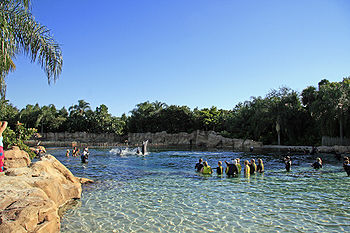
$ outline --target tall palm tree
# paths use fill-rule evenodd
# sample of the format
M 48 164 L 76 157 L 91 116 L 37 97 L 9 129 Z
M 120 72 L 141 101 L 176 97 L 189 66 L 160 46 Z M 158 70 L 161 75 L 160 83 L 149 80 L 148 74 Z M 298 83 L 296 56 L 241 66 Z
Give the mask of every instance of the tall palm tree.
M 62 54 L 60 47 L 55 41 L 46 27 L 35 21 L 34 17 L 30 12 L 30 0 L 1 0 L 0 3 L 0 94 L 1 98 L 5 98 L 6 88 L 5 77 L 16 68 L 13 59 L 19 54 L 23 54 L 29 57 L 31 61 L 39 63 L 47 76 L 49 84 L 57 79 L 61 72 L 63 63 Z

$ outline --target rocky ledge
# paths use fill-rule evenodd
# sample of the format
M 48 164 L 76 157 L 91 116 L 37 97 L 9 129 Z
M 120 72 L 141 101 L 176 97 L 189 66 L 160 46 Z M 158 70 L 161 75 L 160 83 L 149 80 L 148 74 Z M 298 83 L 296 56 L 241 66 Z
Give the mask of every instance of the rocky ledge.
M 43 232 L 47 233 L 60 231 L 60 218 L 58 214 L 59 208 L 72 199 L 77 199 L 81 198 L 81 191 L 82 193 L 81 183 L 93 182 L 91 180 L 76 177 L 62 164 L 54 157 L 50 155 L 46 155 L 36 162 L 31 164 L 28 154 L 17 147 L 12 148 L 14 149 L 5 152 L 5 165 L 6 173 L 0 173 L 0 233 L 15 232 L 19 233 L 26 232 Z

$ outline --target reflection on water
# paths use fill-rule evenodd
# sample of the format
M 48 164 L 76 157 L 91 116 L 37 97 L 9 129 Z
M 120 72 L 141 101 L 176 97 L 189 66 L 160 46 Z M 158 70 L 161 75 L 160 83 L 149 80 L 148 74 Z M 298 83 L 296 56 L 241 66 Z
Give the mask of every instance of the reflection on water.
M 251 154 L 232 152 L 209 152 L 175 151 L 152 152 L 145 157 L 132 156 L 124 157 L 113 155 L 107 150 L 91 150 L 88 165 L 82 165 L 79 158 L 65 158 L 63 149 L 51 152 L 70 169 L 75 175 L 94 179 L 96 183 L 84 187 L 82 198 L 76 205 L 64 212 L 61 232 L 216 232 L 220 231 L 227 232 L 335 232 L 350 231 L 350 204 L 349 188 L 350 180 L 343 171 L 340 162 L 327 155 L 321 156 L 326 164 L 322 170 L 315 171 L 310 166 L 315 158 L 302 155 L 292 157 L 293 161 L 292 172 L 286 173 L 279 154 Z M 234 158 L 241 157 L 241 163 L 246 159 L 262 157 L 265 165 L 265 173 L 244 177 L 227 178 L 223 176 L 203 176 L 194 172 L 194 165 L 202 156 L 214 169 L 218 161 L 230 161 Z

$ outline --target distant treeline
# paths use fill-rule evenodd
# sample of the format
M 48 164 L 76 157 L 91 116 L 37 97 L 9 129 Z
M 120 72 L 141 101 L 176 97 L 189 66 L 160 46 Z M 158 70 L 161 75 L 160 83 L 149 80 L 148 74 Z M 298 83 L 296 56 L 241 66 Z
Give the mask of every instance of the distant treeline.
M 11 128 L 19 121 L 29 128 L 37 128 L 39 132 L 74 132 L 113 133 L 124 135 L 130 132 L 135 133 L 168 131 L 168 133 L 189 132 L 196 130 L 211 130 L 220 132 L 223 136 L 261 141 L 265 144 L 277 144 L 279 139 L 282 145 L 313 145 L 320 144 L 322 136 L 350 137 L 350 117 L 349 112 L 350 78 L 345 78 L 340 82 L 330 82 L 325 79 L 320 81 L 317 87 L 309 86 L 300 93 L 289 88 L 285 87 L 270 91 L 265 97 L 251 97 L 251 100 L 238 104 L 231 110 L 218 109 L 214 106 L 209 108 L 191 110 L 188 106 L 169 105 L 157 101 L 140 103 L 131 112 L 130 117 L 124 114 L 120 117 L 112 116 L 108 111 L 108 107 L 102 104 L 93 111 L 88 103 L 83 100 L 79 100 L 77 105 L 70 106 L 68 110 L 64 107 L 59 110 L 52 104 L 48 106 L 28 105 L 23 109 L 19 110 L 6 100 L 0 100 L 0 120 L 8 120 Z

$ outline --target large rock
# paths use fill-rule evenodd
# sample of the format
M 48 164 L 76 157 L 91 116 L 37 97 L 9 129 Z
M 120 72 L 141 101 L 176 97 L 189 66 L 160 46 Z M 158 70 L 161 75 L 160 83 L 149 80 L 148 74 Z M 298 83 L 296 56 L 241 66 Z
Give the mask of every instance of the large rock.
M 59 232 L 60 228 L 60 219 L 58 215 L 58 208 L 72 199 L 81 198 L 81 188 L 80 179 L 75 177 L 70 171 L 55 158 L 50 155 L 44 155 L 39 162 L 33 163 L 30 167 L 14 168 L 9 168 L 4 175 L 0 176 L 0 181 L 1 185 L 0 192 L 0 233 L 15 232 L 43 232 L 47 233 L 54 232 Z M 15 153 L 23 153 L 15 150 Z
M 5 159 L 4 160 L 4 166 L 5 170 L 12 168 L 28 167 L 30 165 L 31 161 L 29 156 L 27 152 L 20 150 L 19 147 L 15 146 L 13 146 L 11 150 L 8 150 L 4 152 Z

